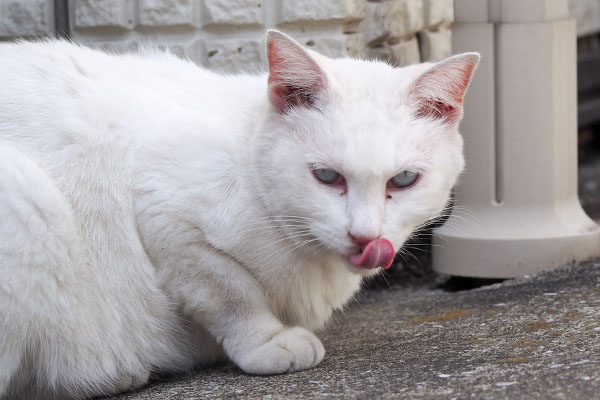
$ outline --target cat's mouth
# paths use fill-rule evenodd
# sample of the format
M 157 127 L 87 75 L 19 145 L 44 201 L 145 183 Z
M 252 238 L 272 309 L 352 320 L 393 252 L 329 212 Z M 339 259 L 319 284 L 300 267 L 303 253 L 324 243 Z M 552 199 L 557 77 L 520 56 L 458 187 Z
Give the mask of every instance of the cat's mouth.
M 349 262 L 358 267 L 369 269 L 380 267 L 386 269 L 390 267 L 393 261 L 395 253 L 393 245 L 386 239 L 374 239 L 369 242 L 356 253 L 349 256 Z

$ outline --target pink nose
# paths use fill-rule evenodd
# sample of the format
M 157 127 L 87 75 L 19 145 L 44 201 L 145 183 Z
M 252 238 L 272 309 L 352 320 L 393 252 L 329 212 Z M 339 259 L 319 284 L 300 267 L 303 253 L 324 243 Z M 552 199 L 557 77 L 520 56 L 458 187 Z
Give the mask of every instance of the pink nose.
M 370 242 L 376 239 L 378 239 L 378 237 L 373 237 L 356 235 L 356 236 L 350 233 L 348 233 L 349 237 L 356 243 L 360 245 L 365 245 Z

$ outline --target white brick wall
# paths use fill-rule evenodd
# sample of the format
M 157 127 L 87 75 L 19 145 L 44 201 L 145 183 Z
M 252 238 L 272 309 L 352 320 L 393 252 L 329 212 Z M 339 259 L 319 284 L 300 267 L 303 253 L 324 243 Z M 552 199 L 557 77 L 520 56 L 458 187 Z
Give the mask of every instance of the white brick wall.
M 440 27 L 433 30 L 425 30 L 419 33 L 421 54 L 424 60 L 440 60 L 451 55 L 452 54 L 451 41 L 451 31 L 449 27 Z
M 0 37 L 12 37 L 42 35 L 54 33 L 54 9 L 53 0 L 16 0 L 10 1 L 4 0 L 0 0 Z
M 424 22 L 425 26 L 431 29 L 441 25 L 445 25 L 452 22 L 454 18 L 453 11 L 453 0 L 423 0 L 424 18 Z
M 199 26 L 199 5 L 196 1 L 190 0 L 139 0 L 138 6 L 139 18 L 139 25 L 142 27 L 194 27 Z
M 100 27 L 123 29 L 133 29 L 134 25 L 134 4 L 133 0 L 79 0 L 72 3 L 73 7 L 71 12 L 72 22 L 78 29 L 86 29 Z
M 300 22 L 305 21 L 309 22 L 322 21 L 363 19 L 365 11 L 365 0 L 330 0 L 326 1 L 320 0 L 281 0 L 282 6 L 282 22 Z
M 153 42 L 156 46 L 169 48 L 176 54 L 188 57 L 197 63 L 228 72 L 264 69 L 264 30 L 270 28 L 276 28 L 289 33 L 306 46 L 331 56 L 379 57 L 401 65 L 427 60 L 437 60 L 450 54 L 450 25 L 453 19 L 452 0 L 179 0 L 68 0 L 70 34 L 75 41 L 115 50 L 135 49 L 142 43 Z M 0 40 L 17 36 L 37 36 L 54 33 L 53 0 L 0 0 Z
M 204 0 L 203 5 L 203 23 L 207 25 L 213 24 L 217 25 L 220 24 L 236 26 L 237 25 L 264 25 L 265 20 L 264 13 L 264 1 L 258 0 Z

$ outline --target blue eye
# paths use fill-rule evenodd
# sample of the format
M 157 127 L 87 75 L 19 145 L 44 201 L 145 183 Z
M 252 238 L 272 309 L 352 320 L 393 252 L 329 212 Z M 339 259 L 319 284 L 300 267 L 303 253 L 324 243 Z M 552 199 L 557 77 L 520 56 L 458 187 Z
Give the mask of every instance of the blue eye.
M 325 168 L 316 168 L 312 170 L 315 177 L 321 182 L 326 184 L 330 184 L 341 183 L 340 180 L 343 180 L 343 177 L 333 169 Z
M 416 172 L 410 171 L 406 170 L 408 171 L 404 171 L 390 179 L 390 183 L 397 188 L 406 188 L 411 186 L 415 183 L 418 178 L 420 174 Z

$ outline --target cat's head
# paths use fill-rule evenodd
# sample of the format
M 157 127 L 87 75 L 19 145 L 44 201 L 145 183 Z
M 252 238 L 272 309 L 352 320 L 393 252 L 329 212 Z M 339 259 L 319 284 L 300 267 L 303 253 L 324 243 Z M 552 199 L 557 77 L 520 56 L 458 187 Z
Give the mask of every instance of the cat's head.
M 276 225 L 283 229 L 296 246 L 312 253 L 332 252 L 347 260 L 349 267 L 357 272 L 366 273 L 375 265 L 388 266 L 395 250 L 399 249 L 415 229 L 442 211 L 463 168 L 462 139 L 458 132 L 464 95 L 480 56 L 475 53 L 460 54 L 435 64 L 428 63 L 396 68 L 381 62 L 328 58 L 306 49 L 281 32 L 269 31 L 267 41 L 269 108 L 260 126 L 254 151 L 257 191 Z

